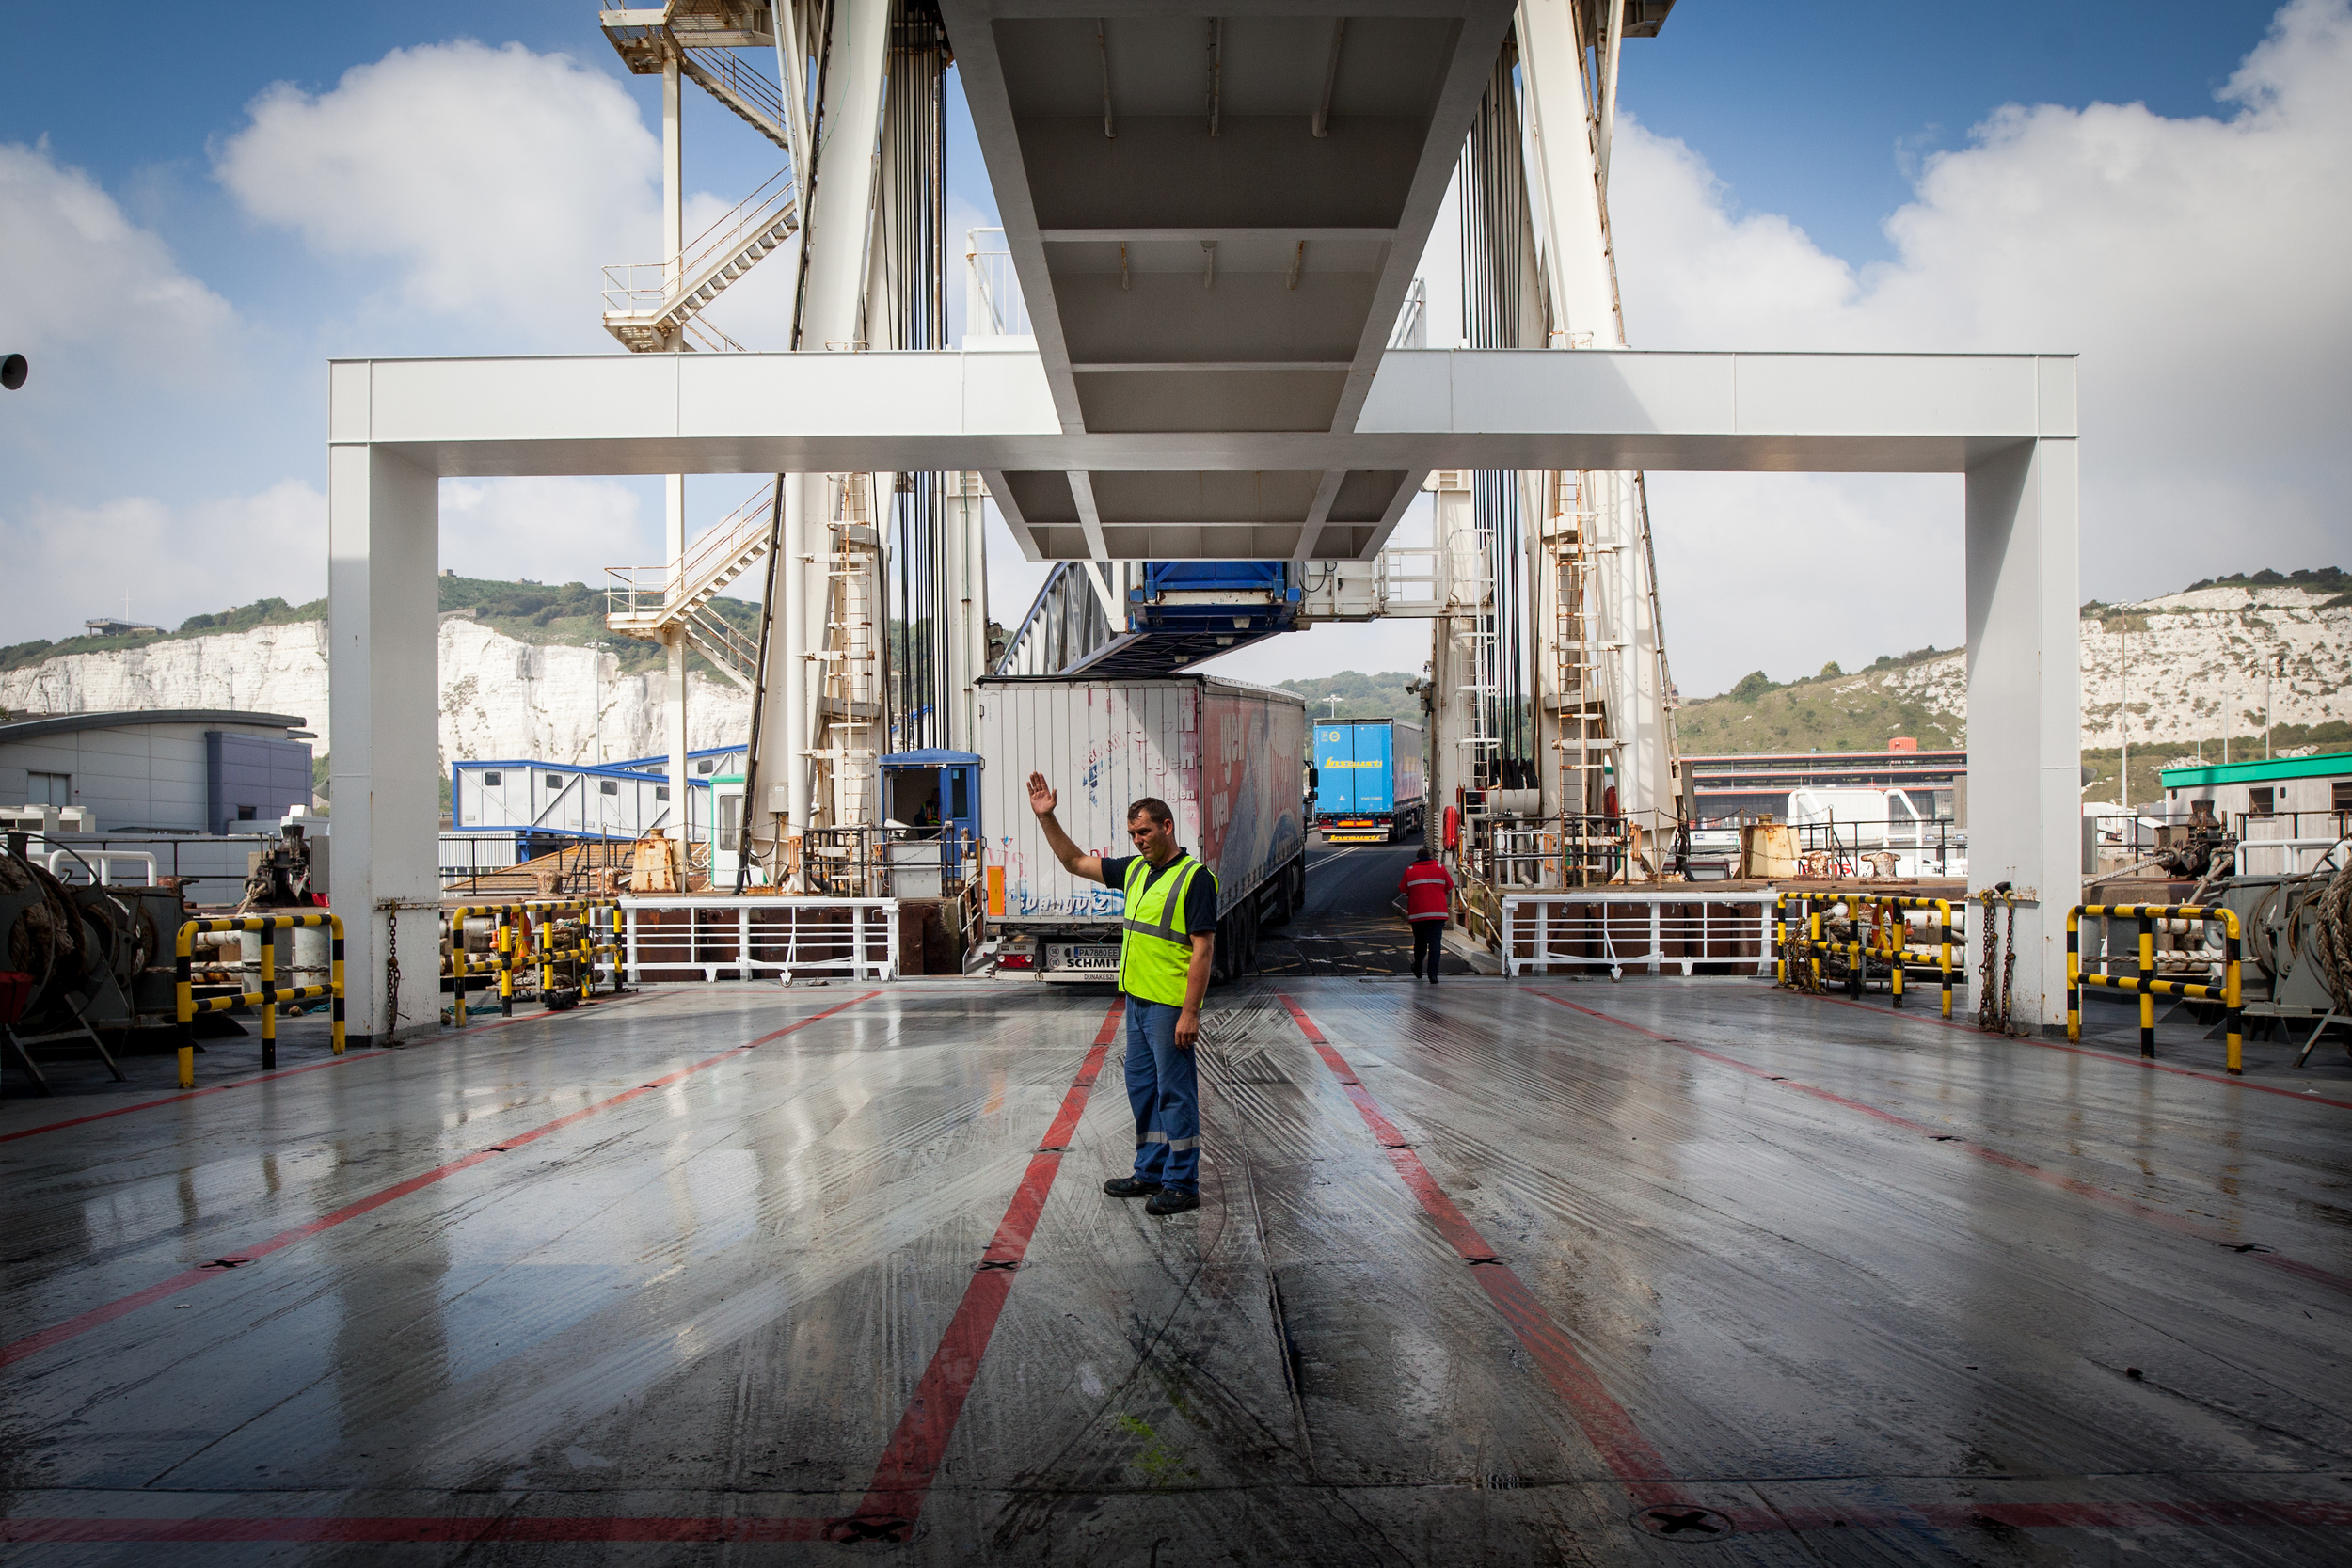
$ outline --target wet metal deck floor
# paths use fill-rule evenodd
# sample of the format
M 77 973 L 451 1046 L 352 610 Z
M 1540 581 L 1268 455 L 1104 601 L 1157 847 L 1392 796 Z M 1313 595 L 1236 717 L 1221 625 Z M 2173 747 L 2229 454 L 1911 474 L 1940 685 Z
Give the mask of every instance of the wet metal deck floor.
M 0 1464 L 8 1563 L 987 1561 L 1171 1565 L 1191 1562 L 2342 1562 L 2352 1559 L 2352 1091 L 2172 1071 L 1729 981 L 1359 981 L 1301 977 L 1223 995 L 1205 1058 L 1203 1207 L 1163 1221 L 1098 1190 L 1128 1163 L 1133 1133 L 1101 995 L 1009 983 L 681 988 L 185 1098 L 125 1095 L 0 1103 Z

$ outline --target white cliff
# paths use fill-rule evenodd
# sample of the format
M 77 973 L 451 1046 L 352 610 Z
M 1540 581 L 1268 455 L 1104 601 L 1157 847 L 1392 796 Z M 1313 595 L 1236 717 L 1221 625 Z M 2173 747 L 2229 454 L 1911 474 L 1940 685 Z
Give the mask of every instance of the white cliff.
M 2105 619 L 2080 621 L 2082 734 L 2085 748 L 2204 740 L 2259 736 L 2266 721 L 2305 726 L 2352 718 L 2352 606 L 2322 610 L 2328 596 L 2297 588 L 2231 586 L 2171 594 L 2111 609 Z M 1957 652 L 1889 672 L 1856 676 L 1832 689 L 1858 689 L 1864 681 L 1965 721 L 1965 657 Z
M 440 760 L 525 759 L 580 763 L 651 755 L 663 750 L 660 672 L 622 675 L 615 656 L 587 647 L 525 643 L 468 619 L 451 618 L 439 626 Z M 317 751 L 331 752 L 326 626 L 322 622 L 302 622 L 239 632 L 164 641 L 133 650 L 63 656 L 0 674 L 0 705 L 13 716 L 162 708 L 230 708 L 300 716 L 318 736 Z M 740 742 L 749 728 L 750 699 L 733 685 L 697 673 L 689 677 L 689 739 L 694 749 Z
M 2132 745 L 2257 736 L 2265 724 L 2265 673 L 2272 674 L 2276 723 L 2308 725 L 2352 718 L 2352 606 L 2321 609 L 2328 596 L 2298 588 L 2227 586 L 2165 595 L 2081 621 L 2083 745 L 2095 750 L 2118 745 L 2120 710 Z M 651 755 L 662 750 L 660 671 L 620 675 L 614 655 L 579 645 L 525 643 L 469 619 L 453 617 L 440 623 L 440 760 L 529 759 L 578 763 Z M 318 621 L 165 641 L 129 651 L 69 655 L 0 674 L 0 705 L 14 715 L 164 708 L 224 707 L 302 716 L 319 735 L 319 751 L 330 751 L 326 626 Z M 1831 683 L 1832 691 L 1880 690 L 1964 721 L 1964 657 L 1957 652 L 1894 670 L 1858 673 Z M 740 742 L 748 732 L 750 699 L 732 684 L 696 673 L 689 686 L 690 743 L 696 748 Z M 2128 645 L 2128 708 L 2118 674 Z

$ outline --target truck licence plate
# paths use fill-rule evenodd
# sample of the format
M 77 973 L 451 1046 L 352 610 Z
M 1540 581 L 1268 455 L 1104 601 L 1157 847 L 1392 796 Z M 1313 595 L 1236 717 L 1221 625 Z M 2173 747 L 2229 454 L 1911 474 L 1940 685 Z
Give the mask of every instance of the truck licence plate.
M 1117 969 L 1120 950 L 1117 944 L 1048 943 L 1047 948 L 1047 967 L 1054 969 L 1066 969 L 1113 971 Z

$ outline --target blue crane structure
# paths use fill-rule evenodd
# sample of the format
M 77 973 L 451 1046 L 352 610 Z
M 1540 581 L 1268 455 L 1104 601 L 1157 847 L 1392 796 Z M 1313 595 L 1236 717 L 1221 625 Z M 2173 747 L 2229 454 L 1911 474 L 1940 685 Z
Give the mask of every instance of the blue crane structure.
M 992 672 L 999 675 L 1080 675 L 1147 677 L 1162 675 L 1298 626 L 1301 594 L 1289 562 L 1281 561 L 1168 561 L 1134 563 L 1057 562 Z

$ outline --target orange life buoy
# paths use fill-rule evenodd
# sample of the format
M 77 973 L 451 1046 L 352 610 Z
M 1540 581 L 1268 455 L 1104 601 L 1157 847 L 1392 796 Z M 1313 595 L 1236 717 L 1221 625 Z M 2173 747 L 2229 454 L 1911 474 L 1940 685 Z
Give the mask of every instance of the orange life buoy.
M 1450 805 L 1445 808 L 1443 815 L 1442 836 L 1443 846 L 1449 849 L 1458 848 L 1460 815 L 1457 807 Z

